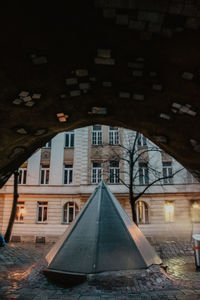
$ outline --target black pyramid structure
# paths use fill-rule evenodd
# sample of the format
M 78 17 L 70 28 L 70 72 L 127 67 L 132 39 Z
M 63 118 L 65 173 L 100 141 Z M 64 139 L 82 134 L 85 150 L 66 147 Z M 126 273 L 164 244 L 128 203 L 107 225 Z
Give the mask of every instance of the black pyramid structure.
M 56 244 L 55 244 L 46 257 L 49 265 L 46 271 L 67 274 L 88 274 L 106 271 L 124 270 L 139 269 L 148 267 L 153 264 L 161 264 L 162 262 L 141 231 L 132 221 L 120 205 L 117 200 L 107 187 L 104 182 L 101 182 L 87 202 L 78 216 Z

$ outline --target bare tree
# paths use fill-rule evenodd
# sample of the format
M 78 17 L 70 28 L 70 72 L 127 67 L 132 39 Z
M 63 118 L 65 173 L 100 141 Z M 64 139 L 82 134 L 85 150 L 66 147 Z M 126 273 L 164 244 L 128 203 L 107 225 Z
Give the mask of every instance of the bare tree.
M 131 207 L 133 221 L 137 224 L 136 207 L 136 202 L 150 187 L 159 182 L 162 186 L 163 181 L 169 181 L 169 183 L 174 176 L 184 168 L 182 168 L 177 171 L 173 173 L 171 168 L 170 174 L 163 174 L 163 172 L 158 170 L 155 165 L 151 163 L 150 155 L 155 154 L 163 151 L 156 146 L 152 144 L 147 147 L 143 142 L 146 138 L 139 133 L 138 132 L 128 131 L 126 138 L 123 138 L 123 143 L 119 143 L 118 147 L 115 149 L 113 146 L 110 152 L 105 161 L 113 161 L 124 162 L 124 167 L 119 176 L 117 180 L 127 187 L 129 191 L 129 199 Z M 139 185 L 139 191 L 137 191 L 138 186 L 138 182 L 143 181 L 143 183 Z M 139 167 L 141 163 L 144 167 L 143 169 Z M 111 174 L 108 176 L 112 176 Z M 126 175 L 126 179 L 124 178 Z
M 11 235 L 14 222 L 16 214 L 17 207 L 18 193 L 18 174 L 19 176 L 18 170 L 15 170 L 14 173 L 14 184 L 13 201 L 12 208 L 10 217 L 7 229 L 5 235 L 5 242 L 8 243 L 9 243 Z

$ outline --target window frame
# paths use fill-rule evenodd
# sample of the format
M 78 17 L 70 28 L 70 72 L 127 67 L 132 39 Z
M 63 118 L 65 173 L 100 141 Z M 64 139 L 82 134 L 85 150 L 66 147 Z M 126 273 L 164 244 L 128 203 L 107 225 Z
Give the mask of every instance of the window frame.
M 149 224 L 149 208 L 148 204 L 144 201 L 142 200 L 138 200 L 135 204 L 136 215 L 137 223 L 142 225 L 147 224 Z M 142 218 L 140 218 L 141 212 L 142 214 Z
M 162 171 L 163 177 L 173 176 L 172 175 L 172 163 L 170 162 L 162 162 Z M 164 178 L 163 180 L 163 184 L 173 184 L 173 179 L 172 177 L 170 178 Z
M 139 162 L 139 167 L 138 165 L 139 173 L 139 185 L 148 185 L 149 183 L 149 178 L 148 163 L 144 162 L 146 163 L 142 162 Z
M 190 200 L 191 204 L 190 202 L 190 210 L 191 222 L 194 223 L 200 223 L 200 201 L 198 200 Z
M 140 147 L 146 147 L 147 145 L 147 139 L 143 134 L 139 133 L 137 141 L 137 145 Z
M 109 168 L 109 183 L 112 184 L 119 184 L 120 182 L 120 168 L 119 161 L 110 161 Z M 111 166 L 112 163 L 116 163 L 119 165 L 117 166 Z M 113 180 L 110 179 L 113 178 Z M 114 174 L 111 174 L 112 173 Z
M 40 167 L 40 185 L 47 185 L 49 184 L 50 174 L 50 165 L 48 164 L 41 164 Z M 42 178 L 44 179 L 42 183 Z M 46 167 L 47 166 L 49 167 Z
M 69 131 L 65 133 L 65 147 L 63 148 L 74 148 L 74 144 L 75 138 L 74 130 L 70 130 L 72 131 Z M 67 135 L 68 137 L 68 144 L 67 141 Z
M 48 222 L 48 201 L 37 201 L 37 210 L 36 223 L 45 224 Z M 41 217 L 42 220 L 40 222 L 39 218 L 40 214 L 40 209 L 42 210 Z M 44 213 L 46 207 L 46 218 L 44 221 Z
M 99 146 L 103 144 L 102 137 L 102 126 L 100 125 L 93 125 L 92 128 L 92 146 Z M 100 127 L 100 129 L 95 129 L 95 127 Z
M 25 201 L 21 201 L 21 200 L 17 202 L 16 208 L 16 212 L 14 222 L 17 223 L 24 223 L 24 212 L 23 214 L 19 211 L 22 209 L 25 210 Z M 21 213 L 22 215 L 23 216 L 21 220 L 20 221 L 20 217 Z
M 72 163 L 70 164 L 64 164 L 63 175 L 63 184 L 66 185 L 72 185 L 73 183 L 73 165 Z M 67 172 L 67 181 L 65 184 L 65 176 Z M 71 182 L 69 182 L 70 180 L 70 176 L 71 178 Z M 72 167 L 69 167 L 70 165 Z M 68 167 L 66 167 L 67 165 Z
M 103 174 L 102 171 L 102 163 L 100 162 L 92 162 L 91 173 L 91 183 L 94 184 L 98 184 L 102 179 Z M 100 164 L 100 167 L 94 167 L 94 164 Z M 92 179 L 96 178 L 95 179 L 95 180 Z
M 116 127 L 109 126 L 109 145 L 116 146 L 120 144 L 119 129 L 120 128 Z
M 27 166 L 25 167 L 20 167 L 18 173 L 18 185 L 24 185 L 26 184 L 27 176 Z M 21 181 L 20 179 L 21 177 Z
M 74 201 L 68 201 L 63 205 L 63 209 L 62 222 L 64 224 L 69 224 L 73 222 L 80 210 L 78 204 Z M 70 222 L 70 218 L 69 216 L 70 212 L 70 208 L 73 208 L 73 218 Z M 66 213 L 66 219 L 65 216 L 65 211 Z M 72 204 L 73 202 L 73 206 Z
M 164 206 L 165 214 L 165 223 L 174 223 L 175 221 L 175 201 L 173 200 L 165 200 Z M 171 212 L 169 210 L 167 213 L 166 208 L 166 207 L 170 205 L 174 208 L 173 209 Z

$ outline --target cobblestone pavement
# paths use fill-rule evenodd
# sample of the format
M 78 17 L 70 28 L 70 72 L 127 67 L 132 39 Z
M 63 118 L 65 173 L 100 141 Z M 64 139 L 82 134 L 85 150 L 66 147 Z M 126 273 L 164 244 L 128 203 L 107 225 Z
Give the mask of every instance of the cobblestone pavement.
M 6 247 L 0 249 L 0 299 L 16 299 L 25 300 L 23 299 L 44 300 L 58 299 L 67 300 L 124 300 L 133 299 L 142 300 L 177 299 L 182 300 L 186 299 L 191 300 L 200 299 L 200 272 L 196 271 L 192 254 L 192 248 L 190 244 L 180 244 L 173 242 L 169 242 L 155 247 L 163 259 L 164 264 L 168 265 L 168 269 L 167 274 L 158 267 L 153 267 L 148 270 L 140 272 L 133 277 L 131 271 L 126 274 L 119 272 L 112 282 L 112 276 L 105 276 L 104 284 L 99 284 L 97 278 L 88 282 L 72 288 L 64 288 L 48 282 L 46 278 L 41 271 L 44 265 L 44 257 L 52 245 L 50 244 L 26 244 L 20 243 L 6 245 Z

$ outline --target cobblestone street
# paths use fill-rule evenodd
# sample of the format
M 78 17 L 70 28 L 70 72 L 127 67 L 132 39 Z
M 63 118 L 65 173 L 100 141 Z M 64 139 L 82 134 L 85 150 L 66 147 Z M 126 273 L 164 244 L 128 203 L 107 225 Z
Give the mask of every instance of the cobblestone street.
M 19 243 L 6 245 L 6 247 L 0 249 L 0 299 L 21 299 L 48 300 L 52 299 L 83 300 L 103 300 L 148 299 L 181 299 L 200 299 L 200 273 L 195 270 L 194 259 L 191 245 L 172 242 L 167 242 L 155 247 L 157 251 L 161 256 L 165 265 L 168 265 L 167 274 L 158 267 L 149 268 L 149 271 L 140 271 L 134 279 L 131 272 L 117 272 L 117 277 L 112 277 L 110 273 L 98 282 L 98 278 L 72 288 L 64 288 L 48 282 L 46 278 L 41 272 L 44 265 L 44 257 L 47 252 L 51 248 L 52 244 L 27 244 Z

